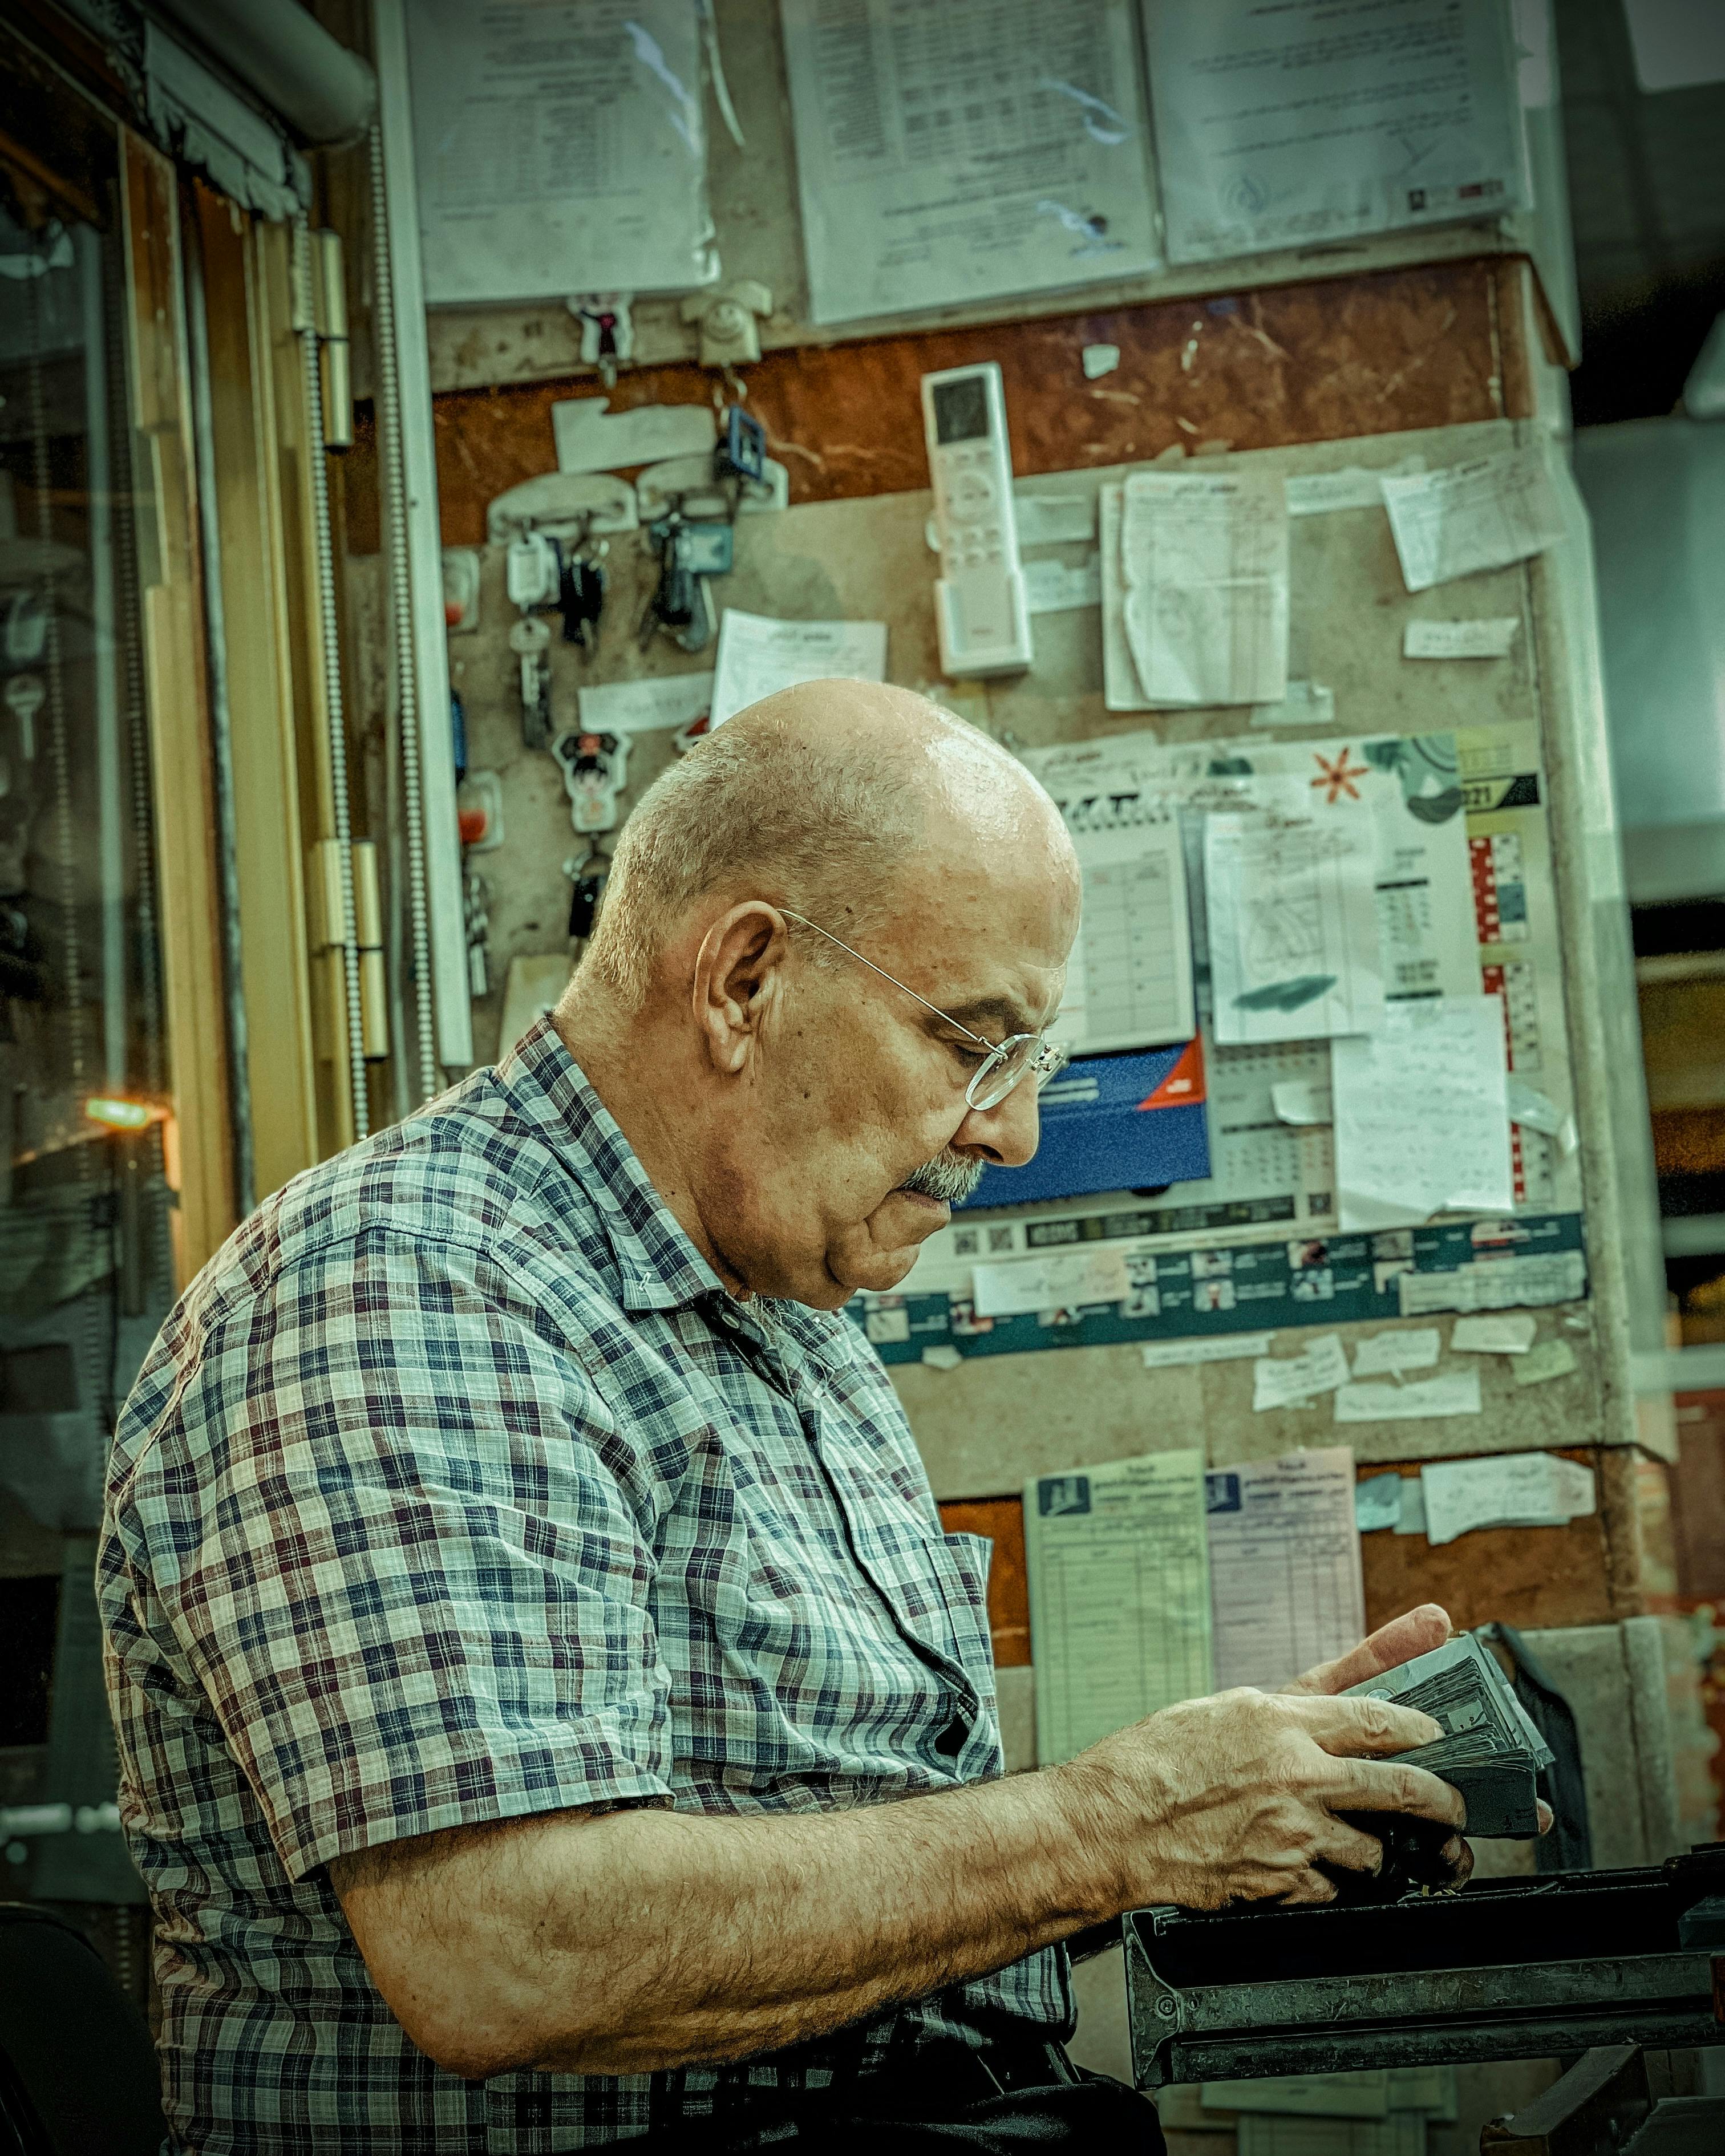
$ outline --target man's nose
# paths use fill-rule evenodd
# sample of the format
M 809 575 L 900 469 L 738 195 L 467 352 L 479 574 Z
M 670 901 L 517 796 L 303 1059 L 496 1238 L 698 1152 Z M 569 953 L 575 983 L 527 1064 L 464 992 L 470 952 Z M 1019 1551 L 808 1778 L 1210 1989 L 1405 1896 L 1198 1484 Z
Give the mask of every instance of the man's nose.
M 971 1110 L 952 1140 L 955 1149 L 982 1156 L 993 1164 L 1015 1168 L 1030 1161 L 1040 1143 L 1039 1090 L 1034 1077 L 1026 1076 L 998 1104 L 986 1110 Z

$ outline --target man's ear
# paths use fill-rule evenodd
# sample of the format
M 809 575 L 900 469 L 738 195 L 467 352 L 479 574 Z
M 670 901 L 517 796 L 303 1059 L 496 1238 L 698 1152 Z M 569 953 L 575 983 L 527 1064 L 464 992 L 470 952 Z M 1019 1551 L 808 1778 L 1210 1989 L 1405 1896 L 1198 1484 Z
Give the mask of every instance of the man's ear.
M 783 916 L 758 899 L 737 905 L 714 922 L 703 939 L 696 960 L 692 988 L 693 1013 L 714 1068 L 727 1075 L 741 1074 L 756 1048 L 762 1027 L 778 994 L 789 941 Z

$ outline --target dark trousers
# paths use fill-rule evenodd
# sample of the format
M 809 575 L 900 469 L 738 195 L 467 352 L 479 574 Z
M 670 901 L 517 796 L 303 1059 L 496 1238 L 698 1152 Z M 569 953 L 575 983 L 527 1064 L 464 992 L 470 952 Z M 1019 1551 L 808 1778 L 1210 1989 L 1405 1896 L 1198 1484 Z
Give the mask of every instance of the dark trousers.
M 802 2151 L 811 2156 L 860 2156 L 863 2152 L 929 2152 L 929 2156 L 1015 2156 L 1018 2151 L 1065 2150 L 1094 2156 L 1166 2156 L 1153 2105 L 1121 2082 L 1075 2067 L 1060 2044 L 1015 2036 L 991 2040 L 978 2051 L 956 2041 L 890 2053 L 878 2070 L 829 2089 L 784 2099 L 762 2090 L 745 2107 L 711 2119 L 690 2120 L 629 2145 L 649 2156 L 742 2156 L 752 2151 Z

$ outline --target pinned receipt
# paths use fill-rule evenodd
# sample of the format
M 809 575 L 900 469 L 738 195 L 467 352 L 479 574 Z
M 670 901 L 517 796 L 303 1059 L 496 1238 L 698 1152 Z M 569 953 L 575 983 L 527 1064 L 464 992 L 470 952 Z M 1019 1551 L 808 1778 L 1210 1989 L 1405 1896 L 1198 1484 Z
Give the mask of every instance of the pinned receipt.
M 1481 1413 L 1480 1376 L 1477 1367 L 1469 1366 L 1407 1383 L 1373 1382 L 1343 1385 L 1335 1394 L 1335 1419 L 1338 1423 L 1349 1424 L 1378 1421 L 1437 1419 Z
M 1438 1361 L 1441 1338 L 1435 1327 L 1388 1330 L 1361 1339 L 1355 1343 L 1353 1369 L 1356 1378 L 1397 1373 L 1402 1371 L 1434 1367 Z
M 1458 1317 L 1452 1327 L 1450 1345 L 1455 1352 L 1524 1355 L 1532 1347 L 1538 1330 L 1538 1319 L 1529 1315 L 1508 1314 Z
M 1382 487 L 1407 590 L 1414 593 L 1484 570 L 1504 567 L 1537 554 L 1564 537 L 1562 511 L 1540 448 L 1533 447 L 1471 460 L 1423 475 L 1386 477 Z
M 1441 1210 L 1510 1212 L 1514 1204 L 1502 999 L 1481 994 L 1389 1003 L 1374 1031 L 1331 1041 L 1337 1172 L 1341 1228 L 1349 1232 L 1423 1223 Z
M 1533 1452 L 1466 1460 L 1427 1463 L 1421 1469 L 1428 1538 L 1434 1546 L 1446 1543 L 1469 1532 L 1490 1527 L 1564 1525 L 1573 1518 L 1593 1515 L 1597 1510 L 1597 1485 L 1591 1468 L 1550 1453 Z
M 973 1268 L 973 1301 L 977 1316 L 991 1317 L 1036 1313 L 1045 1310 L 1125 1301 L 1132 1292 L 1125 1255 L 1117 1246 L 1077 1251 L 1065 1250 Z

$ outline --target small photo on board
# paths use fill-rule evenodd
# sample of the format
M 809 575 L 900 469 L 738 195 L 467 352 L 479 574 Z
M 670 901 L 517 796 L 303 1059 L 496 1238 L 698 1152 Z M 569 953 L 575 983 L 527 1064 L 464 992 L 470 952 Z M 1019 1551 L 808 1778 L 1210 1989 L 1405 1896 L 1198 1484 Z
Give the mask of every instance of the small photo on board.
M 1327 1266 L 1329 1262 L 1329 1245 L 1323 1240 L 1305 1241 L 1290 1241 L 1286 1246 L 1287 1262 L 1291 1270 L 1295 1271 Z
M 1230 1311 L 1235 1307 L 1235 1292 L 1233 1281 L 1224 1279 L 1195 1281 L 1194 1289 L 1194 1308 L 1199 1312 L 1212 1312 Z
M 1295 1273 L 1291 1283 L 1292 1299 L 1303 1301 L 1322 1301 L 1333 1299 L 1334 1292 L 1333 1272 L 1327 1268 Z
M 1089 1514 L 1091 1509 L 1090 1478 L 1084 1474 L 1073 1474 L 1040 1478 L 1037 1486 L 1038 1515 L 1044 1517 Z
M 1372 1252 L 1373 1259 L 1378 1260 L 1411 1260 L 1414 1255 L 1412 1229 L 1405 1228 L 1377 1233 L 1373 1236 Z
M 1231 1274 L 1234 1265 L 1234 1253 L 1230 1250 L 1194 1250 L 1190 1255 L 1191 1273 L 1194 1280 L 1209 1278 Z

